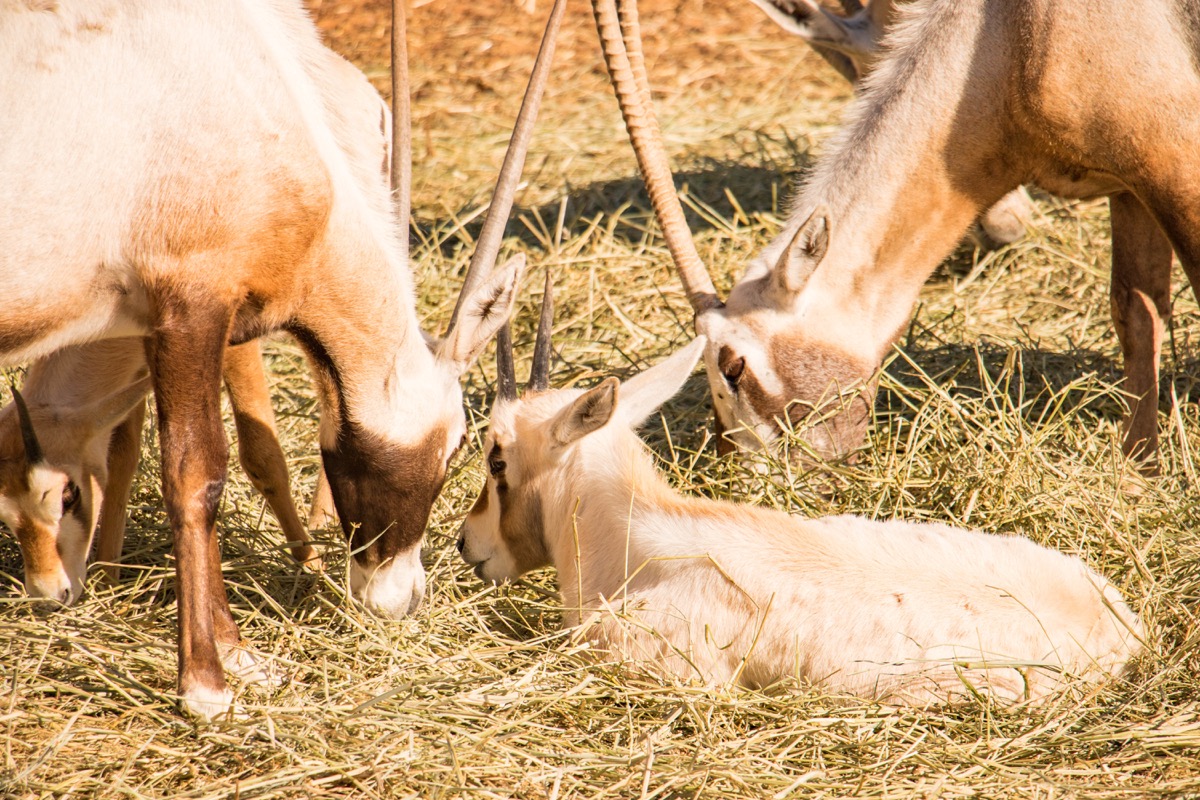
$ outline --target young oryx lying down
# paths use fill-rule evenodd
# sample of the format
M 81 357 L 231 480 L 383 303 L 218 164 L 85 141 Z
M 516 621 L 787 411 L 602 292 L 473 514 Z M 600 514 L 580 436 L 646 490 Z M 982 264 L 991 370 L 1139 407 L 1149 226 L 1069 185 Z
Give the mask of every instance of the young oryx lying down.
M 511 390 L 497 400 L 485 449 L 490 477 L 462 527 L 459 550 L 483 580 L 502 582 L 549 563 L 557 568 L 567 624 L 581 628 L 598 649 L 619 659 L 642 662 L 685 679 L 761 687 L 792 678 L 886 702 L 924 704 L 976 692 L 1012 701 L 1044 697 L 1069 676 L 1097 680 L 1118 673 L 1138 648 L 1143 626 L 1112 585 L 1078 559 L 1038 545 L 1020 536 L 995 535 L 937 524 L 874 521 L 852 516 L 803 519 L 772 510 L 679 495 L 657 474 L 647 450 L 632 431 L 684 384 L 705 345 L 702 337 L 666 361 L 622 384 L 612 377 L 590 390 L 539 390 L 518 401 Z

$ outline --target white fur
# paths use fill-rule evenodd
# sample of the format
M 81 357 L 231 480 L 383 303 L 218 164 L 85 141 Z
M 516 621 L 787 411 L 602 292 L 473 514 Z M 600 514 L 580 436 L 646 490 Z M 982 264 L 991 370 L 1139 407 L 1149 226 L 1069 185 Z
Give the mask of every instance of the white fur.
M 425 574 L 420 556 L 422 548 L 418 546 L 399 553 L 390 561 L 376 568 L 363 568 L 356 559 L 351 559 L 349 567 L 349 581 L 352 592 L 367 608 L 381 616 L 393 619 L 400 619 L 414 612 L 422 600 L 425 587 Z
M 212 722 L 216 718 L 227 715 L 233 706 L 233 692 L 227 688 L 216 689 L 208 687 L 197 686 L 181 691 L 180 702 L 183 711 L 188 715 L 204 723 Z
M 587 400 L 579 390 L 546 392 L 499 408 L 486 447 L 500 443 L 507 466 L 505 502 L 514 503 L 533 490 L 539 492 L 545 550 L 559 574 L 565 620 L 615 657 L 641 662 L 679 677 L 760 687 L 790 678 L 889 702 L 925 704 L 977 692 L 1009 700 L 1040 699 L 1071 678 L 1100 679 L 1118 673 L 1140 645 L 1142 625 L 1112 585 L 1078 559 L 1041 547 L 1022 537 L 895 521 L 881 522 L 850 516 L 806 520 L 755 507 L 683 497 L 665 485 L 630 427 L 682 385 L 704 344 L 702 340 L 632 381 L 617 394 L 616 408 L 606 425 L 558 447 L 546 446 L 543 432 L 567 419 Z M 489 478 L 489 513 L 469 515 L 463 526 L 462 553 L 485 579 L 515 578 L 508 545 L 497 529 L 499 499 Z

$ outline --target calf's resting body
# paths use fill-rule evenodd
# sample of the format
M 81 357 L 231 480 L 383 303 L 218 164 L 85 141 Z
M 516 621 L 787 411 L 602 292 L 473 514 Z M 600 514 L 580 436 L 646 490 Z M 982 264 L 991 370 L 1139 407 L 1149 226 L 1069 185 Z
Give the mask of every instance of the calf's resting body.
M 491 477 L 463 527 L 460 549 L 482 578 L 499 582 L 550 562 L 558 571 L 567 624 L 580 627 L 601 650 L 688 679 L 762 687 L 790 678 L 886 702 L 924 704 L 976 693 L 1013 701 L 1043 698 L 1069 678 L 1097 680 L 1119 673 L 1141 645 L 1142 625 L 1112 584 L 1080 561 L 1019 536 L 990 534 L 937 524 L 874 521 L 852 516 L 803 519 L 768 509 L 680 496 L 659 477 L 644 446 L 631 431 L 686 381 L 703 345 L 703 339 L 621 386 L 612 378 L 593 389 L 540 392 L 516 401 L 498 401 L 486 447 Z

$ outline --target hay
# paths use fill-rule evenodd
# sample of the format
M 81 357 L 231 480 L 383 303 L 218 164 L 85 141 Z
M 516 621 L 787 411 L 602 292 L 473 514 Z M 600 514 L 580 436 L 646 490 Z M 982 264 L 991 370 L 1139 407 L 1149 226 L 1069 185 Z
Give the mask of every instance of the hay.
M 664 684 L 592 663 L 559 633 L 552 574 L 542 572 L 510 587 L 484 587 L 461 565 L 452 545 L 459 519 L 480 485 L 478 449 L 494 379 L 490 354 L 464 380 L 475 441 L 434 509 L 425 555 L 431 591 L 417 616 L 400 624 L 378 620 L 348 601 L 341 534 L 325 533 L 326 577 L 296 574 L 274 521 L 234 464 L 221 518 L 223 557 L 234 612 L 249 642 L 276 659 L 287 679 L 278 688 L 238 687 L 239 718 L 198 729 L 173 709 L 175 610 L 171 559 L 155 458 L 147 457 L 136 482 L 122 584 L 106 590 L 93 578 L 79 607 L 43 616 L 20 595 L 20 556 L 10 536 L 0 539 L 5 596 L 0 601 L 0 795 L 7 797 L 756 797 L 1107 797 L 1178 796 L 1200 793 L 1199 528 L 1195 482 L 1200 420 L 1191 396 L 1200 325 L 1190 293 L 1179 294 L 1161 419 L 1165 476 L 1136 487 L 1119 461 L 1118 351 L 1107 311 L 1107 215 L 1102 204 L 1068 204 L 1040 197 L 1036 232 L 1016 245 L 990 254 L 965 246 L 934 276 L 883 380 L 875 425 L 857 463 L 821 476 L 797 474 L 780 463 L 767 476 L 716 458 L 708 441 L 706 387 L 697 375 L 646 435 L 674 482 L 701 495 L 738 498 L 803 514 L 842 513 L 934 519 L 1025 535 L 1083 558 L 1115 582 L 1149 623 L 1149 649 L 1131 679 L 1032 711 L 973 704 L 923 711 L 893 709 L 809 690 L 768 694 Z M 533 274 L 515 324 L 520 373 L 528 367 L 539 270 L 555 270 L 558 302 L 556 384 L 631 374 L 688 340 L 690 316 L 632 167 L 583 3 L 574 5 L 559 60 L 564 69 L 548 97 L 507 250 L 528 253 Z M 846 93 L 835 74 L 764 22 L 748 4 L 643 1 L 651 68 L 702 253 L 724 289 L 749 255 L 777 229 L 791 173 L 804 165 L 835 122 Z M 410 24 L 417 80 L 416 271 L 427 328 L 439 331 L 449 313 L 541 21 L 506 3 L 465 5 L 439 0 L 416 7 Z M 277 411 L 298 499 L 308 498 L 316 471 L 315 402 L 297 348 L 281 339 L 268 345 Z M 333 41 L 384 83 L 384 10 L 328 1 L 316 6 Z

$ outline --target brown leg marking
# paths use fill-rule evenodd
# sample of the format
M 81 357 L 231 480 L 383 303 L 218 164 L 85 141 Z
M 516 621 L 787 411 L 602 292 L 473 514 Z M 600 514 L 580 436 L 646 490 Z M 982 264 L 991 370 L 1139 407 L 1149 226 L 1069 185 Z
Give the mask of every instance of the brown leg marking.
M 108 475 L 101 507 L 96 544 L 96 559 L 104 564 L 104 577 L 110 583 L 115 584 L 119 579 L 129 500 L 133 480 L 140 457 L 141 436 L 145 415 L 146 404 L 143 400 L 113 432 L 108 449 Z
M 155 390 L 162 454 L 163 495 L 175 542 L 179 628 L 179 692 L 186 711 L 206 719 L 226 711 L 231 701 L 216 643 L 234 644 L 239 636 L 230 612 L 221 574 L 215 522 L 225 478 L 228 448 L 220 415 L 220 382 L 222 357 L 232 316 L 231 310 L 182 296 L 157 297 L 154 332 L 147 340 L 147 357 Z
M 1157 419 L 1160 353 L 1166 322 L 1171 314 L 1170 277 L 1172 250 L 1169 240 L 1144 205 L 1130 192 L 1109 197 L 1112 222 L 1112 273 L 1111 302 L 1113 319 L 1124 357 L 1125 390 L 1133 396 L 1125 422 L 1123 450 L 1126 456 L 1138 462 L 1141 470 L 1148 474 L 1157 474 Z
M 224 380 L 229 394 L 238 435 L 238 454 L 243 469 L 257 490 L 263 495 L 292 546 L 291 551 L 293 559 L 311 569 L 318 570 L 323 568 L 320 557 L 312 546 L 308 531 L 300 519 L 291 495 L 289 474 L 284 454 L 279 442 L 259 345 L 253 341 L 241 345 L 229 347 L 225 353 Z

